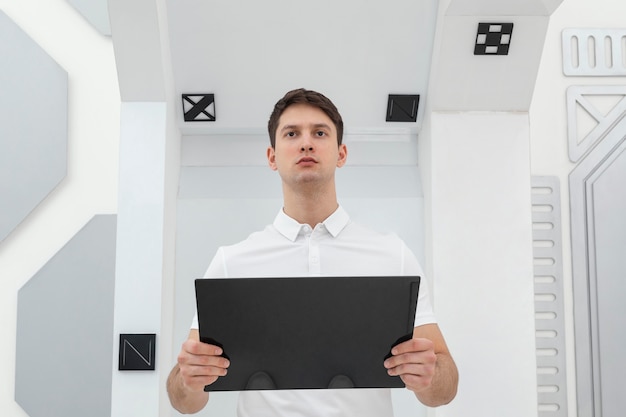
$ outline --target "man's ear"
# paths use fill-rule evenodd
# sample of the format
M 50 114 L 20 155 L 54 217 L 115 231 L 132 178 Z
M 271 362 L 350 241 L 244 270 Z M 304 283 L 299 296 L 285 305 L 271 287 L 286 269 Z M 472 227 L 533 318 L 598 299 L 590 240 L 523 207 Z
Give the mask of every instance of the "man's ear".
M 347 153 L 348 155 L 347 147 L 345 144 L 341 144 L 340 146 L 339 144 L 338 154 L 337 167 L 341 167 L 346 164 L 347 158 Z
M 267 148 L 267 158 L 269 166 L 272 170 L 276 171 L 277 169 L 276 163 L 275 160 L 275 152 L 274 148 L 271 146 Z

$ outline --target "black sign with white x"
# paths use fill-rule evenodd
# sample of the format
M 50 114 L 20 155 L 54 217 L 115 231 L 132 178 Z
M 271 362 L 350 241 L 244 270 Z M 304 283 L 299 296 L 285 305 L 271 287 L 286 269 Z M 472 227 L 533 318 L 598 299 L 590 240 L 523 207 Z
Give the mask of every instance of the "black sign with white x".
M 197 121 L 216 121 L 215 110 L 215 103 L 214 94 L 183 94 L 182 99 L 184 118 L 184 122 Z

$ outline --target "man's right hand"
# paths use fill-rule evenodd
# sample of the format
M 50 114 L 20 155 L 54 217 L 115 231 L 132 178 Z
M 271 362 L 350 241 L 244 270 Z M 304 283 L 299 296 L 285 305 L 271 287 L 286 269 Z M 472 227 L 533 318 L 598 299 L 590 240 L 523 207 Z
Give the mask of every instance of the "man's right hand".
M 221 356 L 223 352 L 221 348 L 217 346 L 200 342 L 198 329 L 192 329 L 187 340 L 183 344 L 176 364 L 170 373 L 167 383 L 167 389 L 171 405 L 182 413 L 187 414 L 199 412 L 205 406 L 208 400 L 208 392 L 204 392 L 204 387 L 212 384 L 220 377 L 225 375 L 230 364 L 229 360 Z
M 188 339 L 183 344 L 177 361 L 184 386 L 191 391 L 196 392 L 203 391 L 205 386 L 212 384 L 221 376 L 225 376 L 228 368 L 230 364 L 229 360 L 221 356 L 223 352 L 221 348 L 217 346 L 201 342 L 199 338 L 197 330 L 192 330 Z

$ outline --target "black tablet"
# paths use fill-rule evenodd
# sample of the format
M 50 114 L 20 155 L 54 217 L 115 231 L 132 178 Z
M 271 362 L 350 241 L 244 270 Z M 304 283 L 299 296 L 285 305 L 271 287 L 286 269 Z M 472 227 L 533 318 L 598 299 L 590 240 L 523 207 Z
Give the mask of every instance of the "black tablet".
M 205 388 L 206 391 L 240 391 L 248 389 L 325 389 L 339 377 L 341 387 L 368 388 L 395 388 L 404 386 L 399 377 L 389 376 L 383 364 L 393 346 L 412 336 L 420 280 L 418 276 L 356 277 L 235 278 L 223 279 L 197 279 L 195 283 L 200 337 L 201 341 L 221 346 L 231 363 L 228 374 Z M 261 372 L 270 377 L 271 386 L 256 387 L 251 377 Z

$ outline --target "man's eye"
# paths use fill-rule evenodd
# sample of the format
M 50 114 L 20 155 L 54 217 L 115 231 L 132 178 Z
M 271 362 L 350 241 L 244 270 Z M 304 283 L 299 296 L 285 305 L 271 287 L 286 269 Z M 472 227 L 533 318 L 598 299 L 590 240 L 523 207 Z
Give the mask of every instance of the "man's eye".
M 289 132 L 288 131 L 286 135 L 289 137 L 295 137 L 296 133 L 292 131 Z
M 325 136 L 325 132 L 323 131 L 317 131 L 316 134 L 318 134 L 316 135 L 320 137 Z

